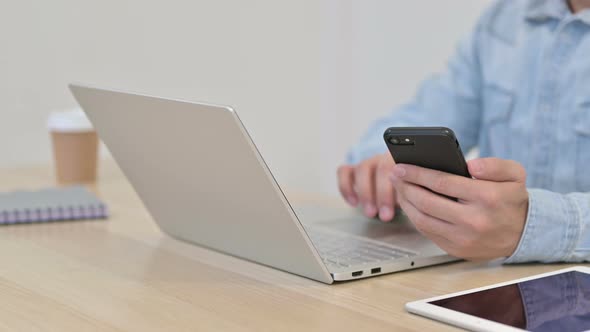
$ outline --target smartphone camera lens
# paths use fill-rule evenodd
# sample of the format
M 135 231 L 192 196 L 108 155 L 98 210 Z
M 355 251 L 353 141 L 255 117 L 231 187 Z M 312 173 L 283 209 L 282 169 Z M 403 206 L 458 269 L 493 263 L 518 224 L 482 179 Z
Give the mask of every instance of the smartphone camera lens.
M 400 143 L 400 140 L 399 139 L 394 137 L 395 138 L 390 138 L 390 143 L 396 145 Z

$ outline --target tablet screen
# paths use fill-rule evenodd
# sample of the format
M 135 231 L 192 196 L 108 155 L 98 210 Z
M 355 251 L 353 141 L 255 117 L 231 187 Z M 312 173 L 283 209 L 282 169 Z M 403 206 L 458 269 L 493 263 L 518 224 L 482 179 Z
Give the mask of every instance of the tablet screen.
M 431 302 L 431 304 L 519 328 L 534 331 L 584 331 L 590 329 L 590 274 L 573 271 L 491 289 L 462 295 Z

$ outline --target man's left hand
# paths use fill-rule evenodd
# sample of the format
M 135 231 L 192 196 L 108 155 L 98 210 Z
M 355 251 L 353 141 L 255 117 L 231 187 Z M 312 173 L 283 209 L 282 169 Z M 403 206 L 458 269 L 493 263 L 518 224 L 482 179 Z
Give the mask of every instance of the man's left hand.
M 468 167 L 473 179 L 411 165 L 397 164 L 393 171 L 392 180 L 397 191 L 399 204 L 418 230 L 451 255 L 470 260 L 499 258 L 511 256 L 516 249 L 523 231 L 528 211 L 528 192 L 526 188 L 526 173 L 523 167 L 515 161 L 492 158 L 483 158 L 469 161 Z M 457 202 L 441 195 L 458 198 Z

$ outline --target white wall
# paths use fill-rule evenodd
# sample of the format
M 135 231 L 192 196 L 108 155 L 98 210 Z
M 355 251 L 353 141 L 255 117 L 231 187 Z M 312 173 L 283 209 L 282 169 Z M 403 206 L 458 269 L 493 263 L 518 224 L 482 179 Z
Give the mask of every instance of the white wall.
M 0 168 L 46 162 L 50 159 L 50 147 L 45 127 L 45 119 L 50 111 L 66 109 L 76 105 L 66 89 L 67 82 L 75 81 L 172 97 L 229 104 L 235 106 L 280 182 L 295 188 L 335 192 L 334 169 L 341 161 L 346 149 L 360 134 L 371 119 L 407 99 L 418 81 L 428 73 L 441 67 L 459 37 L 470 27 L 487 0 L 408 1 L 378 0 L 230 0 L 154 1 L 122 0 L 84 1 L 76 0 L 30 1 L 0 1 L 0 107 Z

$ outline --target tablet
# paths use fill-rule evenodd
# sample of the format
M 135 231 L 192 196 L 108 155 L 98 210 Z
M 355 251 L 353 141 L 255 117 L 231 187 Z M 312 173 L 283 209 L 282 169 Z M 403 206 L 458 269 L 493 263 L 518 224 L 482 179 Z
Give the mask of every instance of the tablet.
M 463 328 L 478 331 L 590 331 L 590 267 L 578 266 L 493 285 L 413 302 L 405 304 L 407 311 Z

